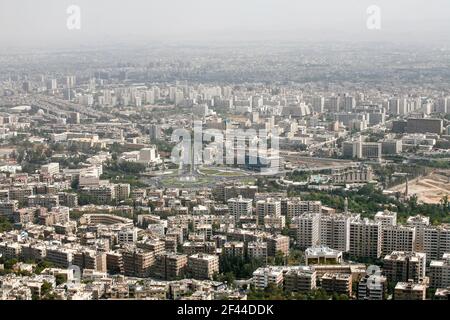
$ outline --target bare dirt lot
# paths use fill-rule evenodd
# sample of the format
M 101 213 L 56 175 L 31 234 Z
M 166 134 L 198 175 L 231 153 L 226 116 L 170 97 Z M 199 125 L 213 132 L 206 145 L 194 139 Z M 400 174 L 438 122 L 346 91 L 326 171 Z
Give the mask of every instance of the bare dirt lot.
M 437 170 L 432 173 L 424 177 L 417 179 L 412 180 L 408 182 L 409 195 L 417 194 L 418 201 L 425 203 L 434 204 L 438 203 L 445 195 L 450 195 L 450 170 Z M 394 187 L 388 190 L 396 191 L 405 192 L 405 183 Z

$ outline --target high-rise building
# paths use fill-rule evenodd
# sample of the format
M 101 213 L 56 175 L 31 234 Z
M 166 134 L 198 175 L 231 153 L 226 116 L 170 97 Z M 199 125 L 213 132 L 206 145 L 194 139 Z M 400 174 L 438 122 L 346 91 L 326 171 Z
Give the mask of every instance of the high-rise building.
M 161 138 L 161 129 L 160 125 L 156 124 L 151 124 L 149 127 L 149 132 L 150 138 L 152 141 L 156 140 L 160 140 Z
M 344 106 L 344 110 L 348 112 L 352 112 L 355 109 L 356 105 L 356 101 L 354 97 L 346 95 L 343 100 Z
M 320 223 L 320 214 L 314 213 L 305 213 L 301 215 L 292 219 L 292 224 L 295 224 L 297 227 L 297 231 L 296 238 L 299 248 L 304 249 L 311 247 L 316 246 L 320 243 L 319 231 Z
M 430 133 L 441 134 L 443 130 L 443 121 L 442 119 L 430 118 L 409 118 L 407 121 L 407 125 L 406 129 L 408 133 Z
M 380 211 L 375 214 L 374 220 L 377 222 L 380 221 L 383 228 L 395 226 L 397 225 L 397 213 L 393 211 L 385 210 L 384 211 Z
M 240 194 L 237 198 L 232 198 L 227 201 L 230 215 L 234 216 L 237 222 L 240 216 L 244 216 L 251 215 L 252 213 L 252 199 L 243 198 Z
M 382 256 L 390 253 L 393 251 L 402 251 L 411 252 L 414 250 L 415 242 L 415 228 L 411 227 L 403 226 L 389 226 L 383 227 L 382 242 Z
M 357 220 L 359 216 L 348 214 L 323 214 L 320 219 L 320 243 L 333 249 L 338 250 L 345 252 L 349 252 L 350 225 L 350 221 Z
M 264 218 L 265 216 L 269 216 L 276 217 L 281 216 L 281 201 L 273 198 L 266 198 L 265 200 L 261 200 L 257 201 L 256 206 L 256 213 L 258 217 L 258 221 L 259 225 L 264 223 Z
M 428 275 L 430 282 L 430 287 L 434 289 L 441 288 L 446 288 L 450 287 L 450 253 L 445 253 L 442 258 L 442 260 L 432 260 L 428 269 Z
M 314 96 L 312 99 L 312 107 L 313 111 L 319 113 L 323 113 L 324 111 L 324 107 L 325 101 L 324 97 L 320 96 Z
M 381 222 L 370 221 L 368 218 L 362 220 L 350 222 L 350 239 L 349 252 L 350 256 L 360 258 L 371 258 L 376 259 L 381 256 L 381 249 L 382 231 Z
M 282 199 L 282 207 L 286 206 L 286 215 L 287 219 L 291 220 L 295 217 L 305 213 L 313 213 L 320 214 L 322 205 L 320 201 L 303 201 L 299 198 L 293 199 Z
M 442 259 L 444 253 L 450 252 L 450 225 L 446 224 L 442 224 L 444 225 L 426 227 L 424 230 L 424 251 L 427 256 L 427 261 L 433 260 L 437 260 Z
M 383 260 L 383 269 L 384 273 L 389 281 L 394 283 L 397 282 L 405 282 L 411 279 L 417 282 L 419 282 L 423 280 L 425 276 L 426 266 L 426 255 L 423 253 L 413 252 L 393 251 L 393 252 L 385 256 Z
M 341 104 L 340 97 L 338 96 L 333 96 L 329 98 L 329 111 L 332 112 L 339 112 L 341 108 Z
M 427 228 L 430 224 L 430 218 L 425 216 L 419 215 L 414 216 L 408 217 L 407 222 L 407 226 L 415 228 L 416 232 L 414 251 L 420 252 L 424 252 L 424 238 L 425 228 Z

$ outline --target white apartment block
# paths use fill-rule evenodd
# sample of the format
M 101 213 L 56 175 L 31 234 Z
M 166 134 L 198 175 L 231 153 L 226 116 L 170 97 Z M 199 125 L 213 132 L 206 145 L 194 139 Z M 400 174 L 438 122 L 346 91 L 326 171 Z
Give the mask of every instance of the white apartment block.
M 319 232 L 320 220 L 320 214 L 310 213 L 306 213 L 296 217 L 294 217 L 292 223 L 297 225 L 297 230 L 297 235 L 296 235 L 298 246 L 303 249 L 304 249 L 318 245 L 320 242 Z
M 382 233 L 381 222 L 376 222 L 368 219 L 364 219 L 359 221 L 352 221 L 350 224 L 350 241 L 349 252 L 350 256 L 364 258 L 373 258 L 375 259 L 381 257 L 381 247 Z
M 75 252 L 74 250 L 69 249 L 62 247 L 57 246 L 47 247 L 46 257 L 46 261 L 47 260 L 51 262 L 56 266 L 66 268 L 70 266 L 72 264 L 73 256 Z
M 291 220 L 295 217 L 299 216 L 304 213 L 317 213 L 317 214 L 321 213 L 321 208 L 322 206 L 320 201 L 303 201 L 299 199 L 289 199 L 286 204 L 287 208 L 287 217 L 290 221 Z
M 414 251 L 415 241 L 415 228 L 411 227 L 403 226 L 391 226 L 387 227 L 382 227 L 383 236 L 382 237 L 382 255 L 390 254 L 393 251 L 403 251 L 410 252 Z
M 349 252 L 350 225 L 350 222 L 359 219 L 359 215 L 341 214 L 322 214 L 320 220 L 320 244 L 327 246 L 333 249 L 345 252 Z
M 258 218 L 258 223 L 263 225 L 264 221 L 264 217 L 268 215 L 271 216 L 280 216 L 281 214 L 281 201 L 273 198 L 268 198 L 266 199 L 257 201 L 256 206 L 256 211 Z
M 450 287 L 450 253 L 444 253 L 442 260 L 432 260 L 429 267 L 428 271 L 428 275 L 430 282 L 430 287 L 434 289 L 441 288 L 446 288 Z
M 281 286 L 283 282 L 283 271 L 281 268 L 273 267 L 262 267 L 264 268 L 259 268 L 253 272 L 253 283 L 256 289 L 262 290 L 267 287 L 271 284 L 273 284 L 277 286 Z
M 430 218 L 425 216 L 419 215 L 415 215 L 417 216 L 412 216 L 407 219 L 407 226 L 414 227 L 416 230 L 416 235 L 415 246 L 414 251 L 420 252 L 424 252 L 424 240 L 425 228 L 427 228 L 430 224 Z
M 237 222 L 240 216 L 247 216 L 252 214 L 252 199 L 243 198 L 240 194 L 237 198 L 232 198 L 227 201 L 228 206 L 230 215 L 234 216 Z
M 380 211 L 375 214 L 375 216 L 374 220 L 377 222 L 381 222 L 383 228 L 391 226 L 396 226 L 397 224 L 397 213 L 392 211 L 384 210 L 385 211 Z
M 358 300 L 384 300 L 384 294 L 386 290 L 387 286 L 387 281 L 386 277 L 378 275 L 367 275 L 361 279 L 358 284 L 358 291 L 357 296 Z
M 121 244 L 131 244 L 136 242 L 138 238 L 138 233 L 136 228 L 132 227 L 124 227 L 126 228 L 122 228 L 118 233 L 118 243 Z
M 450 225 L 446 224 L 433 227 L 430 226 L 424 229 L 424 251 L 427 255 L 427 261 L 434 260 L 438 260 L 442 258 L 444 253 L 450 252 Z
M 254 242 L 249 242 L 247 246 L 247 257 L 250 259 L 255 259 L 263 261 L 267 261 L 268 250 L 267 246 L 267 242 L 259 241 L 252 241 Z
M 383 262 L 383 272 L 391 283 L 392 281 L 393 283 L 401 281 L 405 282 L 411 279 L 416 282 L 420 282 L 425 278 L 426 264 L 426 253 L 397 251 L 394 251 L 384 257 Z
M 39 171 L 43 174 L 46 174 L 51 175 L 58 174 L 59 172 L 59 163 L 55 162 L 56 163 L 51 163 L 41 166 L 41 170 Z

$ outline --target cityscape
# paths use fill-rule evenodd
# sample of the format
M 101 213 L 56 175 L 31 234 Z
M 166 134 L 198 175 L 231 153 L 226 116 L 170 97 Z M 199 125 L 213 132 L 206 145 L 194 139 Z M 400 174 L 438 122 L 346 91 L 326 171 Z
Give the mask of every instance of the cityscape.
M 26 48 L 12 43 L 0 49 L 0 300 L 440 300 L 450 298 L 450 43 L 442 41 L 349 41 L 244 40 L 234 41 L 166 41 L 141 39 L 137 42 L 80 45 L 75 48 L 42 45 Z M 85 9 L 76 7 L 61 13 L 64 31 L 66 17 Z M 379 32 L 366 28 L 366 5 L 361 13 L 364 32 Z M 67 20 L 67 28 L 80 29 L 76 21 Z

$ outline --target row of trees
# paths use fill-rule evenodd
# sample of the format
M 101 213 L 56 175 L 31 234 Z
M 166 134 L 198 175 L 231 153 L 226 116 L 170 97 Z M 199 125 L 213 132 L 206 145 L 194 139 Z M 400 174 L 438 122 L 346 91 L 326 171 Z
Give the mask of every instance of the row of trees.
M 339 190 L 323 192 L 324 191 L 316 191 L 308 193 L 304 193 L 293 190 L 288 191 L 290 196 L 299 195 L 305 200 L 319 200 L 325 205 L 341 210 L 344 210 L 344 199 L 348 198 L 348 207 L 350 211 L 358 213 L 366 217 L 373 217 L 375 213 L 386 208 L 398 212 L 399 221 L 404 220 L 410 216 L 420 214 L 428 216 L 434 224 L 450 222 L 450 207 L 448 197 L 443 197 L 440 204 L 427 204 L 419 203 L 416 196 L 411 196 L 408 201 L 404 202 L 400 201 L 398 197 L 395 198 L 384 195 L 381 190 L 370 184 L 368 184 L 357 191 L 351 191 Z

